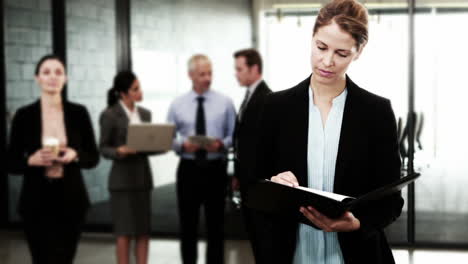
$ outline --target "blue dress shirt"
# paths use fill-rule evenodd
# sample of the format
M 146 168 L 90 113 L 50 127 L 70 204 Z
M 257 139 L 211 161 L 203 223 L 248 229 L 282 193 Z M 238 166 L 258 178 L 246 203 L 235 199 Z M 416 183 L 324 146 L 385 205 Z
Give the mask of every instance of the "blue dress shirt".
M 195 155 L 191 153 L 182 152 L 182 146 L 189 136 L 195 135 L 196 112 L 198 103 L 196 98 L 200 96 L 205 98 L 203 104 L 205 113 L 206 131 L 206 136 L 220 139 L 223 143 L 226 149 L 232 146 L 232 137 L 235 125 L 236 114 L 234 104 L 230 98 L 215 91 L 209 90 L 200 95 L 193 90 L 175 99 L 170 106 L 167 119 L 168 122 L 176 125 L 176 136 L 173 143 L 173 150 L 184 159 L 195 159 Z M 227 155 L 223 152 L 212 153 L 209 152 L 206 159 L 211 160 L 223 158 Z

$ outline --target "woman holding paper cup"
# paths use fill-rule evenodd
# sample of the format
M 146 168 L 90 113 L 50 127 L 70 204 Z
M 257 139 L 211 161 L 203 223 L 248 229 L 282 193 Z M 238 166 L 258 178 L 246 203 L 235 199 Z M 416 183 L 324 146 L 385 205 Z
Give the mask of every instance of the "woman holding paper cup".
M 99 146 L 103 157 L 113 160 L 108 186 L 111 196 L 111 208 L 117 247 L 116 252 L 118 263 L 129 263 L 131 239 L 135 239 L 135 251 L 136 263 L 140 264 L 147 263 L 150 231 L 151 201 L 151 191 L 153 187 L 152 174 L 147 153 L 140 153 L 126 146 L 128 125 L 146 122 L 151 122 L 151 112 L 135 103 L 141 102 L 143 96 L 140 84 L 134 73 L 127 71 L 121 71 L 115 76 L 112 87 L 108 92 L 108 108 L 103 111 L 100 118 L 101 133 Z
M 33 103 L 18 109 L 12 121 L 10 140 L 8 147 L 8 168 L 10 173 L 24 175 L 19 202 L 19 213 L 24 222 L 24 228 L 33 263 L 72 263 L 80 237 L 81 229 L 89 205 L 89 201 L 82 175 L 81 170 L 95 167 L 99 160 L 99 155 L 90 118 L 88 112 L 84 106 L 67 101 L 62 98 L 62 91 L 67 79 L 64 63 L 61 58 L 54 55 L 46 55 L 37 63 L 35 71 L 35 78 L 41 89 L 40 99 Z
M 293 88 L 272 94 L 267 98 L 262 119 L 257 167 L 258 177 L 294 187 L 301 186 L 357 197 L 399 179 L 401 162 L 399 156 L 395 120 L 390 101 L 366 91 L 354 83 L 345 73 L 351 63 L 359 58 L 368 40 L 367 11 L 364 6 L 355 0 L 333 0 L 320 10 L 312 34 L 312 74 Z M 401 214 L 403 202 L 402 195 L 399 193 L 344 213 L 340 218 L 330 219 L 311 207 L 301 207 L 297 214 L 272 216 L 271 230 L 273 234 L 272 263 L 395 263 L 383 230 Z

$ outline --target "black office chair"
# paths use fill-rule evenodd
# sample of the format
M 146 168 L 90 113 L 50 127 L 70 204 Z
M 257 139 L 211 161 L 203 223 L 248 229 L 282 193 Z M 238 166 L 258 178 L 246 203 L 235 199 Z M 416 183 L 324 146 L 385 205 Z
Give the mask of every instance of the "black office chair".
M 421 143 L 421 136 L 424 124 L 424 115 L 421 111 L 419 114 L 418 121 L 418 123 L 415 130 L 415 142 L 417 143 L 418 147 L 419 150 L 423 150 L 423 147 Z

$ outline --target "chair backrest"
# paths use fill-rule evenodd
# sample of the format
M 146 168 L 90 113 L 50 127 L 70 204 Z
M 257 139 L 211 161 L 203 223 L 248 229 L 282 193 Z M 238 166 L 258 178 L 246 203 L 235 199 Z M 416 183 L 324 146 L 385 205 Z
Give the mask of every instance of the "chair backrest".
M 419 112 L 418 116 L 418 123 L 415 128 L 415 142 L 417 143 L 419 151 L 423 149 L 421 142 L 421 136 L 424 125 L 424 114 L 423 112 Z

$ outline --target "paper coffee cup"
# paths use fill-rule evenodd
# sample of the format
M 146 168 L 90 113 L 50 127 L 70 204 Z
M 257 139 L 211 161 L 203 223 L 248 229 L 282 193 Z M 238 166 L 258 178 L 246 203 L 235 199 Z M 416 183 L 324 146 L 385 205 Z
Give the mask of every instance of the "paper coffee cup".
M 58 156 L 59 154 L 59 147 L 60 149 L 59 141 L 57 138 L 51 137 L 45 137 L 43 141 L 43 147 L 50 150 L 53 154 L 53 155 Z

